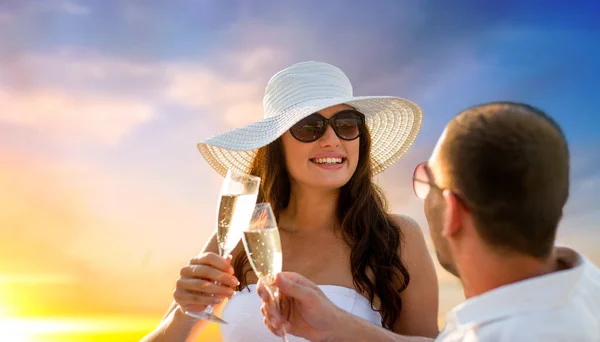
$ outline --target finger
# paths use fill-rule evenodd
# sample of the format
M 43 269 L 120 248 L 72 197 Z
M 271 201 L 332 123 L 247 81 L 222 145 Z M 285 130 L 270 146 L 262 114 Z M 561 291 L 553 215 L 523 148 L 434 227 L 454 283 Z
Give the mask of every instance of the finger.
M 211 305 L 221 303 L 223 299 L 220 297 L 213 297 L 213 296 L 196 293 L 192 293 L 188 291 L 181 289 L 176 289 L 173 294 L 174 299 L 180 306 L 185 307 L 189 305 Z
M 293 303 L 292 303 L 294 299 L 290 297 L 284 295 L 280 297 L 279 302 L 279 308 L 278 312 L 280 313 L 281 317 L 285 317 L 289 318 L 291 313 L 291 310 Z
M 260 308 L 261 314 L 264 316 L 262 317 L 267 317 L 266 309 L 264 305 L 261 305 L 261 310 Z
M 224 286 L 215 284 L 212 282 L 203 279 L 193 278 L 179 278 L 177 281 L 177 288 L 205 293 L 210 294 L 218 295 L 224 297 L 230 297 L 234 295 L 234 290 L 229 287 Z
M 230 263 L 231 260 L 230 257 L 224 258 L 214 253 L 209 252 L 199 256 L 191 259 L 190 262 L 191 265 L 209 265 L 226 273 L 233 274 L 234 270 Z
M 294 331 L 292 331 L 292 326 L 290 322 L 284 321 L 282 325 L 285 330 L 286 333 L 290 333 Z
M 207 280 L 214 282 L 216 281 L 224 283 L 224 284 L 233 286 L 237 285 L 237 279 L 234 280 L 235 277 L 230 275 L 215 268 L 209 265 L 202 265 L 194 264 L 192 265 L 187 265 L 182 268 L 180 272 L 181 277 L 192 278 L 199 278 Z
M 289 282 L 309 288 L 314 289 L 319 289 L 319 287 L 313 282 L 307 278 L 298 273 L 294 272 L 279 272 L 276 277 L 276 282 L 281 281 L 285 282 Z
M 275 326 L 276 326 L 276 319 L 269 315 L 265 306 L 261 306 L 261 312 L 263 316 L 265 322 L 268 322 L 270 325 Z
M 291 303 L 292 299 L 284 294 L 279 290 L 276 299 L 272 298 L 268 288 L 266 284 L 259 279 L 257 288 L 257 292 L 263 303 L 272 305 L 272 310 L 276 310 L 278 317 L 289 317 L 289 310 L 291 307 Z M 277 309 L 277 301 L 279 305 L 279 309 Z
M 286 296 L 294 298 L 304 304 L 318 300 L 316 292 L 313 287 L 314 283 L 300 275 L 296 273 L 281 272 L 277 275 L 276 284 L 279 288 L 280 292 L 286 295 Z
M 271 301 L 265 305 L 266 307 L 266 309 L 270 317 L 271 317 L 278 321 L 278 322 L 282 320 L 283 318 L 280 311 L 279 311 L 278 307 L 274 301 Z
M 262 305 L 261 306 L 261 311 L 263 314 L 263 316 L 268 317 L 271 322 L 274 323 L 279 324 L 283 319 L 282 315 L 281 314 L 274 304 L 270 303 L 266 303 Z
M 280 337 L 284 336 L 283 335 L 279 329 L 272 325 L 267 319 L 268 318 L 263 318 L 263 322 L 269 331 L 274 334 Z
M 211 281 L 216 281 L 232 287 L 239 285 L 239 282 L 236 277 L 227 273 L 221 271 L 211 266 L 194 264 L 195 265 L 188 265 L 183 267 L 180 273 L 181 277 L 192 278 L 199 278 Z
M 267 289 L 266 290 L 266 286 L 263 281 L 259 279 L 258 283 L 257 284 L 257 292 L 259 296 L 263 302 L 268 302 L 272 299 Z

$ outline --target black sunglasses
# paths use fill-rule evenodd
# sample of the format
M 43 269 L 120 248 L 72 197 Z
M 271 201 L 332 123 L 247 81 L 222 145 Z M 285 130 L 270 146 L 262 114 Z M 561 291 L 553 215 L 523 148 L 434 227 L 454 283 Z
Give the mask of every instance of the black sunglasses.
M 291 135 L 300 142 L 313 142 L 322 137 L 326 130 L 327 125 L 331 125 L 335 133 L 340 139 L 350 141 L 359 137 L 363 130 L 365 122 L 365 116 L 360 112 L 353 110 L 343 110 L 328 119 L 324 117 L 319 113 L 315 113 L 303 119 L 294 125 L 290 130 Z

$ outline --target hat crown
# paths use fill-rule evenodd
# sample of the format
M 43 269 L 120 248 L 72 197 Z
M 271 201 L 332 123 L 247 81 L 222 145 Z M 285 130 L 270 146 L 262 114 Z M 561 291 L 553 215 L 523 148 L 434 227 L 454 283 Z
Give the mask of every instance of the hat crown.
M 263 100 L 264 112 L 264 117 L 267 118 L 281 114 L 284 110 L 307 101 L 330 98 L 344 98 L 353 96 L 352 86 L 347 76 L 338 68 L 327 63 L 310 61 L 295 64 L 275 74 L 268 82 Z

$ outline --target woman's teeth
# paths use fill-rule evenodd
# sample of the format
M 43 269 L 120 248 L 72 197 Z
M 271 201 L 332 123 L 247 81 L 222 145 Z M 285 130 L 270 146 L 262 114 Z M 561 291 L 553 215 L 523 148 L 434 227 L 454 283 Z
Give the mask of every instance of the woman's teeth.
M 312 160 L 314 161 L 313 162 L 317 164 L 341 164 L 343 160 L 343 158 L 316 158 Z

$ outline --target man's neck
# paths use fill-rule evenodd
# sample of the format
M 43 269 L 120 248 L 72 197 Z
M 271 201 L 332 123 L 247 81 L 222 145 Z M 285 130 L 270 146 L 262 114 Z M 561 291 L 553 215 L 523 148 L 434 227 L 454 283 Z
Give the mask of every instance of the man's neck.
M 515 253 L 500 253 L 488 251 L 476 257 L 471 257 L 463 263 L 464 265 L 460 270 L 460 274 L 463 285 L 466 298 L 474 297 L 497 288 L 503 286 L 550 273 L 560 269 L 557 260 L 553 257 L 542 259 Z

